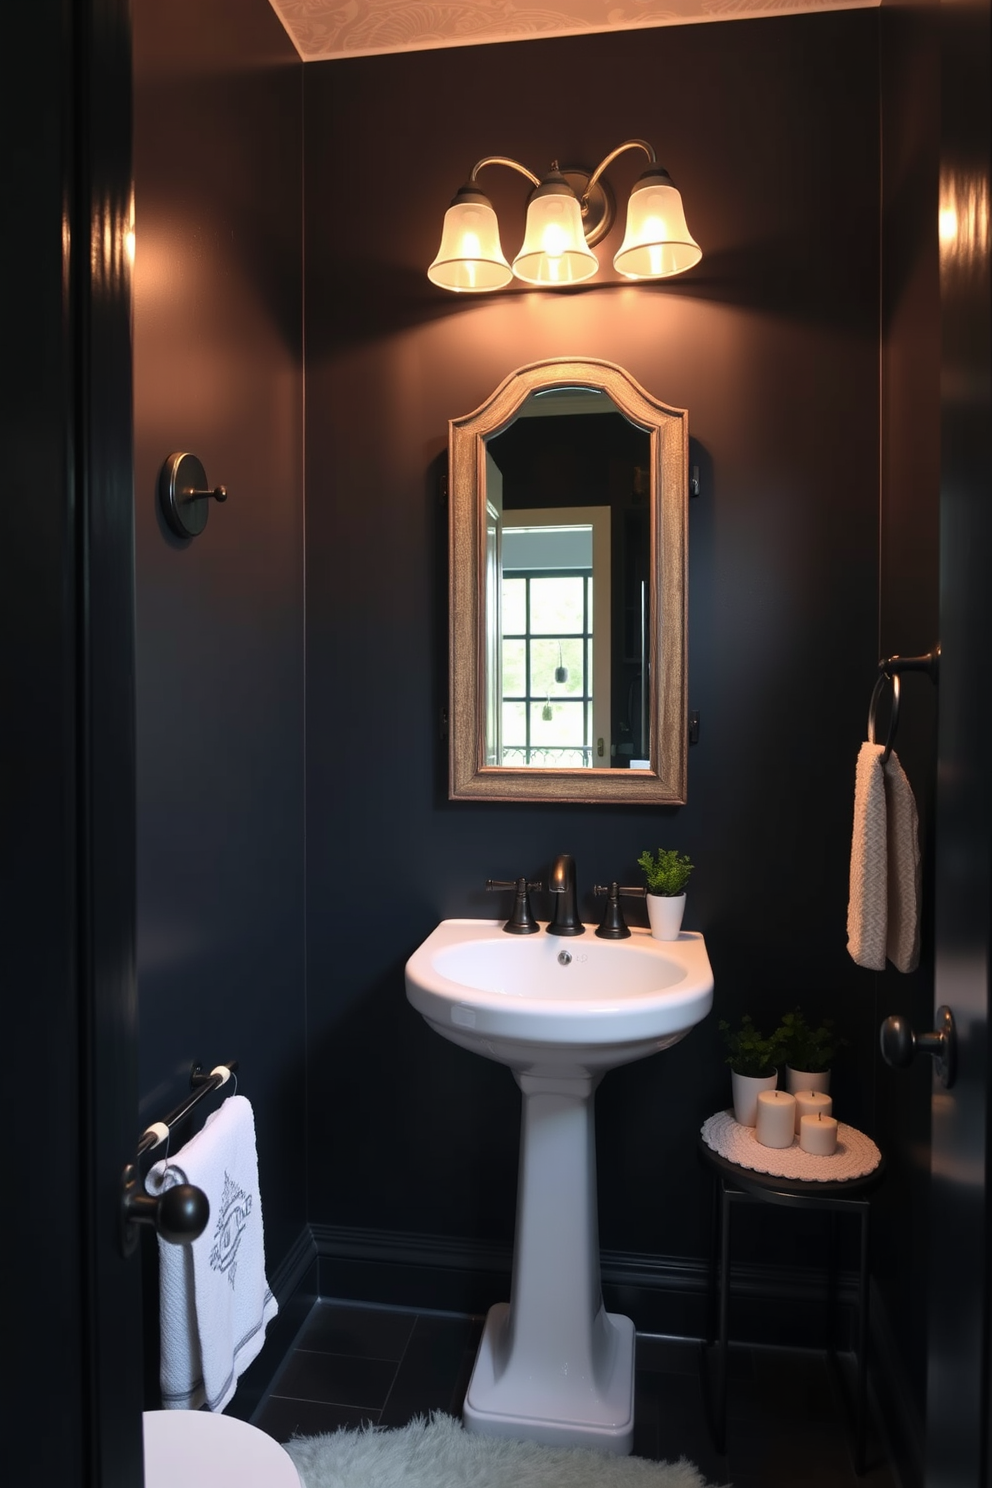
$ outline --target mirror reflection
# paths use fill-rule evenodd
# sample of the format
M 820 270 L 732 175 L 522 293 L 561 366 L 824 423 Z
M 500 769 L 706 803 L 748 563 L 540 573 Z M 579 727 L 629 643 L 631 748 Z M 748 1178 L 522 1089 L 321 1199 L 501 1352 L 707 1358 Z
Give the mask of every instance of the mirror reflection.
M 454 799 L 680 804 L 686 799 L 686 614 L 688 430 L 685 411 L 660 403 L 619 366 L 600 360 L 557 359 L 529 364 L 510 374 L 477 410 L 449 422 L 450 529 L 449 534 L 449 795 Z
M 508 427 L 486 440 L 487 566 L 486 617 L 486 763 L 491 766 L 649 769 L 650 740 L 647 705 L 650 551 L 650 435 L 626 418 L 605 390 L 562 387 L 531 392 Z

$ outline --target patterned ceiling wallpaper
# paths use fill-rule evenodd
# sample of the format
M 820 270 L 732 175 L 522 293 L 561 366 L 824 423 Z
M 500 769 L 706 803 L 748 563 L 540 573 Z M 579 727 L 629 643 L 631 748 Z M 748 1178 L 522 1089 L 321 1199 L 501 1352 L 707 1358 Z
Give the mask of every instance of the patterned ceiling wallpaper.
M 801 12 L 875 7 L 881 0 L 669 0 L 668 5 L 654 0 L 565 0 L 561 4 L 542 5 L 520 0 L 412 0 L 269 0 L 304 61 L 517 40 Z

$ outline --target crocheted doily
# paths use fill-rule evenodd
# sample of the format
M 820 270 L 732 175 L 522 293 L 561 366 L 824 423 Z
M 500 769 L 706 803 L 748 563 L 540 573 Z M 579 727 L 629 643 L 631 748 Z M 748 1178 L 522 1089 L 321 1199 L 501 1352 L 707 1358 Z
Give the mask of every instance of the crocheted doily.
M 800 1148 L 798 1138 L 794 1138 L 791 1147 L 780 1149 L 769 1148 L 757 1142 L 754 1128 L 738 1124 L 730 1111 L 721 1111 L 707 1118 L 701 1129 L 702 1138 L 709 1147 L 723 1157 L 745 1168 L 774 1176 L 803 1181 L 839 1182 L 867 1175 L 877 1167 L 881 1159 L 880 1151 L 870 1137 L 843 1123 L 838 1123 L 838 1141 L 835 1153 L 828 1156 L 809 1154 Z

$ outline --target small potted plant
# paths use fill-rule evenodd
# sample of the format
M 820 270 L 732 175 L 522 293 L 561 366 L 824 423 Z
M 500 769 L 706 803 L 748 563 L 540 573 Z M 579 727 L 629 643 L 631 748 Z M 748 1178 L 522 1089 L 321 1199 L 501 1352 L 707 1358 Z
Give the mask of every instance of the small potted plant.
M 735 1120 L 741 1125 L 754 1127 L 756 1120 L 758 1095 L 763 1091 L 776 1089 L 778 1081 L 778 1066 L 782 1058 L 782 1052 L 777 1033 L 767 1038 L 756 1028 L 750 1015 L 745 1013 L 737 1030 L 724 1020 L 720 1020 L 719 1027 L 729 1051 L 725 1062 L 731 1066 L 733 1102 Z
M 786 1086 L 790 1092 L 815 1090 L 829 1093 L 831 1067 L 836 1056 L 845 1041 L 835 1033 L 832 1020 L 826 1019 L 814 1026 L 809 1023 L 801 1009 L 797 1006 L 794 1011 L 784 1015 L 774 1036 L 779 1043 L 786 1066 Z
M 637 861 L 645 876 L 647 908 L 652 937 L 664 940 L 678 939 L 685 905 L 685 887 L 694 867 L 687 855 L 680 856 L 677 850 L 667 850 L 659 848 L 656 853 L 646 850 L 642 852 Z

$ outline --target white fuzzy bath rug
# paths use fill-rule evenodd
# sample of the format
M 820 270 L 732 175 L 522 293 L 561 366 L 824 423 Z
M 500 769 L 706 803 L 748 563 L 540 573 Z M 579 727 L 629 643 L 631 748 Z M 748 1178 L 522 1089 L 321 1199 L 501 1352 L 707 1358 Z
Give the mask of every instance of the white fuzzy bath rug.
M 636 1457 L 617 1457 L 582 1448 L 552 1447 L 467 1433 L 457 1419 L 436 1412 L 427 1420 L 419 1416 L 402 1429 L 341 1429 L 332 1434 L 294 1439 L 284 1445 L 296 1466 L 304 1488 L 708 1488 L 697 1469 L 684 1458 L 677 1463 L 659 1463 Z

